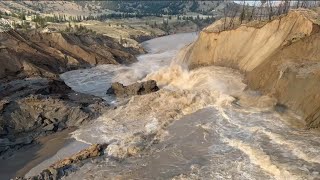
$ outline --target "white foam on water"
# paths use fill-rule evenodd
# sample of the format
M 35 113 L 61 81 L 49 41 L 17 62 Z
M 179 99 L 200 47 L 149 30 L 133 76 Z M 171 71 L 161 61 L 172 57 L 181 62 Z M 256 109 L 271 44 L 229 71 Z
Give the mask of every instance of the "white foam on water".
M 231 102 L 235 100 L 233 96 L 239 95 L 246 86 L 242 82 L 242 76 L 237 72 L 230 69 L 219 67 L 208 67 L 189 72 L 175 66 L 171 66 L 161 69 L 154 73 L 149 74 L 144 80 L 152 79 L 156 80 L 159 85 L 162 89 L 158 92 L 141 96 L 132 97 L 127 104 L 120 106 L 116 109 L 110 110 L 97 119 L 95 122 L 75 132 L 73 137 L 84 142 L 105 143 L 109 143 L 112 141 L 119 141 L 126 138 L 134 133 L 144 131 L 144 127 L 155 119 L 159 121 L 158 126 L 169 121 L 176 119 L 188 114 L 195 112 L 200 109 L 210 106 L 228 106 Z
M 214 134 L 214 141 L 210 142 L 206 132 L 200 140 L 211 145 L 205 152 L 211 155 L 204 155 L 211 162 L 200 169 L 196 176 L 200 179 L 205 179 L 210 176 L 219 179 L 312 179 L 319 175 L 320 162 L 319 158 L 320 150 L 320 137 L 312 132 L 304 131 L 288 126 L 274 110 L 275 100 L 269 97 L 245 91 L 246 85 L 242 82 L 243 76 L 238 72 L 229 68 L 217 67 L 202 67 L 190 71 L 180 64 L 185 55 L 186 48 L 178 53 L 179 48 L 190 43 L 195 38 L 195 34 L 183 34 L 154 39 L 144 43 L 150 53 L 138 57 L 139 61 L 131 66 L 111 65 L 105 65 L 85 70 L 72 71 L 61 75 L 67 84 L 78 91 L 100 96 L 111 102 L 110 98 L 105 96 L 105 92 L 112 82 L 117 81 L 126 84 L 153 79 L 162 88 L 157 92 L 141 96 L 131 97 L 126 104 L 120 105 L 115 109 L 111 109 L 92 123 L 76 131 L 73 135 L 77 140 L 89 143 L 112 143 L 117 150 L 116 144 L 123 142 L 127 143 L 134 140 L 133 135 L 139 133 L 150 134 L 155 132 L 159 133 L 171 123 L 187 115 L 192 114 L 202 109 L 210 107 L 207 111 L 213 114 L 209 116 L 205 113 L 192 118 L 196 121 L 206 120 L 206 124 L 198 123 L 195 127 L 204 127 L 206 131 Z M 110 161 L 106 160 L 105 164 L 99 164 L 99 168 L 94 164 L 88 164 L 66 179 L 76 179 L 80 177 L 87 177 L 96 176 L 96 179 L 104 179 L 120 172 L 125 174 L 138 166 L 134 163 L 127 164 L 112 172 L 114 165 L 110 166 Z M 170 164 L 168 168 L 164 172 L 170 172 Z M 232 104 L 239 98 L 236 105 Z M 165 137 L 162 141 L 166 141 Z
M 265 153 L 261 150 L 257 149 L 256 147 L 252 147 L 249 145 L 238 140 L 234 140 L 227 139 L 223 140 L 229 144 L 229 145 L 238 149 L 244 152 L 249 158 L 251 162 L 257 165 L 261 168 L 266 172 L 273 175 L 276 179 L 285 179 L 292 180 L 297 179 L 299 178 L 295 176 L 290 174 L 287 170 L 280 168 L 273 164 L 271 160 L 270 161 L 270 156 Z
M 158 70 L 163 67 L 169 66 L 171 62 L 172 57 L 176 55 L 181 47 L 187 44 L 191 43 L 197 37 L 196 33 L 183 33 L 181 34 L 173 35 L 157 38 L 144 42 L 143 45 L 150 53 L 138 56 L 138 62 L 132 64 L 127 66 L 123 65 L 101 65 L 89 69 L 85 69 L 70 71 L 60 75 L 60 76 L 70 87 L 76 91 L 90 94 L 94 95 L 99 96 L 110 102 L 114 100 L 106 95 L 106 90 L 110 87 L 112 82 L 119 82 L 125 85 L 131 84 L 138 81 L 142 79 L 149 74 Z M 173 42 L 171 43 L 164 43 L 166 42 Z

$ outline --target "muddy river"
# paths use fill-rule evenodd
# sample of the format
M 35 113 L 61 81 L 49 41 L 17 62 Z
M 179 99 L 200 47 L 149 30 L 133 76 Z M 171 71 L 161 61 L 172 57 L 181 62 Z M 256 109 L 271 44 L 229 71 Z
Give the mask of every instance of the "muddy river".
M 87 162 L 63 179 L 291 179 L 315 179 L 320 178 L 320 137 L 318 132 L 303 129 L 303 121 L 291 111 L 284 108 L 276 106 L 276 101 L 257 92 L 248 90 L 243 82 L 243 75 L 236 70 L 212 66 L 199 68 L 189 71 L 184 64 L 179 64 L 184 54 L 183 47 L 193 42 L 197 37 L 197 33 L 185 33 L 158 38 L 142 43 L 149 53 L 138 57 L 138 62 L 129 66 L 115 65 L 102 65 L 90 69 L 70 71 L 61 75 L 62 79 L 76 91 L 96 95 L 103 98 L 114 107 L 90 124 L 83 127 L 73 133 L 78 145 L 97 143 L 106 143 L 110 144 L 103 157 Z M 112 82 L 119 82 L 129 84 L 150 79 L 156 80 L 161 89 L 155 93 L 123 99 L 116 99 L 105 94 Z M 37 168 L 32 170 L 31 174 L 42 168 L 41 163 Z M 68 152 L 68 146 L 59 151 Z M 78 149 L 73 146 L 69 149 Z

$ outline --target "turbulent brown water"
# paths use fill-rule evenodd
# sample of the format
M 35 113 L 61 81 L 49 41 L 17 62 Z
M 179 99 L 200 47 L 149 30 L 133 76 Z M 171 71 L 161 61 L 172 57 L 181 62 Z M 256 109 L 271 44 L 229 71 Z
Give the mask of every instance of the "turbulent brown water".
M 266 96 L 245 89 L 246 85 L 242 81 L 242 75 L 234 70 L 221 67 L 204 67 L 189 71 L 178 63 L 184 55 L 183 50 L 178 53 L 180 48 L 190 43 L 197 37 L 194 33 L 173 35 L 155 39 L 146 42 L 144 46 L 149 50 L 148 54 L 138 57 L 139 62 L 130 66 L 120 66 L 108 65 L 100 66 L 90 69 L 67 72 L 61 76 L 69 86 L 78 91 L 98 95 L 115 104 L 117 108 L 110 110 L 89 125 L 82 128 L 75 132 L 73 136 L 79 141 L 90 143 L 110 143 L 106 151 L 106 155 L 94 161 L 87 162 L 76 171 L 63 179 L 315 179 L 320 177 L 320 136 L 315 132 L 308 130 L 303 130 L 301 120 L 288 110 L 275 107 L 275 100 Z M 155 79 L 162 89 L 155 93 L 115 101 L 113 98 L 105 95 L 106 90 L 111 83 L 117 81 L 127 84 L 148 79 Z M 274 109 L 281 109 L 280 114 Z

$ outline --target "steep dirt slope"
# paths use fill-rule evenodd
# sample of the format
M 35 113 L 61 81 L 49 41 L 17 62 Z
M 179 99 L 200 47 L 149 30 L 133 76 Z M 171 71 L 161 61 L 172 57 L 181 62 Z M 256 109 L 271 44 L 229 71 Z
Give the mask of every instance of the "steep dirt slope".
M 295 110 L 298 114 L 303 116 L 306 120 L 306 126 L 312 128 L 320 126 L 320 91 L 318 91 L 320 87 L 320 37 L 318 21 L 320 16 L 313 11 L 300 9 L 291 11 L 288 15 L 276 18 L 272 21 L 261 26 L 255 26 L 243 25 L 235 29 L 219 32 L 215 31 L 220 24 L 214 24 L 210 26 L 202 31 L 198 40 L 190 46 L 185 59 L 190 68 L 207 65 L 220 65 L 235 68 L 243 71 L 246 75 L 247 82 L 250 88 L 256 89 L 277 98 L 279 102 Z
M 208 27 L 201 32 L 198 40 L 193 45 L 189 60 L 191 60 L 188 64 L 192 67 L 212 64 L 216 64 L 235 67 L 245 71 L 250 71 L 259 65 L 274 52 L 281 47 L 293 41 L 303 37 L 308 36 L 313 32 L 318 30 L 318 26 L 308 19 L 304 14 L 308 14 L 312 12 L 292 11 L 287 16 L 280 18 L 274 20 L 260 28 L 243 25 L 236 29 L 219 32 L 215 32 L 216 24 Z
M 55 75 L 76 68 L 100 64 L 107 64 L 130 63 L 136 61 L 136 59 L 132 54 L 138 53 L 138 51 L 131 48 L 125 48 L 110 38 L 98 35 L 95 36 L 87 34 L 83 35 L 56 33 L 41 33 L 33 31 L 26 33 L 11 31 L 0 33 L 0 79 L 9 76 L 9 75 L 14 76 L 18 74 L 24 76 L 29 76 L 38 75 L 48 77 L 57 76 Z
M 307 127 L 320 127 L 320 114 L 316 114 L 320 111 L 320 64 L 320 33 L 315 33 L 294 43 L 289 46 L 281 48 L 276 51 L 261 64 L 251 71 L 247 73 L 247 80 L 250 87 L 254 89 L 258 89 L 265 93 L 275 96 L 281 104 L 283 104 L 295 110 L 297 113 L 302 115 L 306 120 Z

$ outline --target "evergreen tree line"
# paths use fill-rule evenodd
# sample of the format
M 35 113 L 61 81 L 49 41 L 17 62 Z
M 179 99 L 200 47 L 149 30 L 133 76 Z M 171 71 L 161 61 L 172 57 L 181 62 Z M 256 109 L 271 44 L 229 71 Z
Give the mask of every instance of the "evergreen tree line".
M 71 25 L 70 21 L 68 25 L 65 29 L 64 31 L 63 29 L 63 32 L 70 33 L 74 33 L 79 35 L 82 34 L 94 34 L 95 36 L 96 32 L 91 29 L 85 28 L 87 27 L 80 25 L 82 24 L 78 25 L 71 26 Z
M 178 21 L 179 20 L 190 21 L 196 24 L 198 28 L 198 29 L 202 29 L 205 26 L 212 23 L 216 20 L 213 16 L 201 17 L 198 14 L 196 17 L 190 16 L 177 16 Z M 172 27 L 170 26 L 169 21 L 173 18 L 170 16 L 168 16 L 168 19 L 163 19 L 163 22 L 159 24 L 155 23 L 157 22 L 155 21 L 152 23 L 150 23 L 146 22 L 146 25 L 148 25 L 153 28 L 158 28 L 164 31 L 165 31 L 168 35 Z M 184 22 L 177 21 L 176 24 L 179 24 L 184 23 Z

